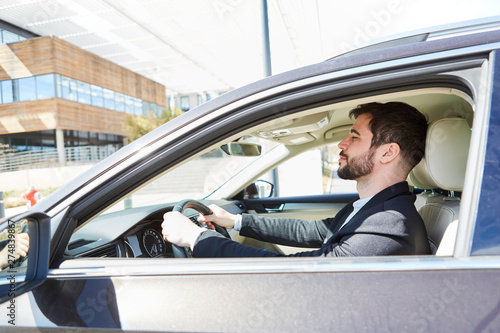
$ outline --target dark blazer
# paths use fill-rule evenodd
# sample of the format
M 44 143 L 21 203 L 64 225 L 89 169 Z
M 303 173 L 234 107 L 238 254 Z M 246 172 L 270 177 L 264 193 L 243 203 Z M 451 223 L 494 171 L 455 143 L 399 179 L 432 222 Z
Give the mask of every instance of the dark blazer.
M 283 245 L 320 248 L 316 250 L 297 253 L 291 256 L 320 256 L 331 257 L 354 256 L 395 255 L 422 255 L 431 253 L 424 224 L 414 205 L 415 197 L 409 190 L 407 182 L 401 182 L 385 189 L 372 197 L 350 221 L 341 230 L 340 228 L 353 209 L 352 202 L 347 205 L 332 218 L 310 221 L 298 219 L 269 218 L 265 217 L 243 214 L 240 234 L 260 240 Z M 228 239 L 212 230 L 207 230 L 200 235 L 193 249 L 193 257 L 248 257 L 279 256 L 283 255 L 243 245 Z

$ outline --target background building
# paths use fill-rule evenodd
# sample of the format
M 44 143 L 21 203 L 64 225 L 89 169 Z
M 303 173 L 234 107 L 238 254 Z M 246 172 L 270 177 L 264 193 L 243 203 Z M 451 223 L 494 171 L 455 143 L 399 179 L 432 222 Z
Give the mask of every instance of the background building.
M 153 81 L 55 37 L 36 37 L 23 35 L 22 30 L 15 31 L 15 27 L 4 24 L 1 26 L 0 63 L 0 142 L 3 154 L 27 151 L 57 150 L 59 161 L 64 163 L 68 154 L 67 148 L 89 146 L 105 148 L 111 152 L 123 146 L 125 135 L 124 114 L 145 115 L 151 112 L 157 113 L 166 107 L 166 93 L 163 85 Z

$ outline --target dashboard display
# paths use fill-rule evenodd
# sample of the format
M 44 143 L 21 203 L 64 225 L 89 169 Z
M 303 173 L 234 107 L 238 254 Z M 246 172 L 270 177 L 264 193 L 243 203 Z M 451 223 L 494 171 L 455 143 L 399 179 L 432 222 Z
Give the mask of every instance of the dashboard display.
M 164 253 L 165 247 L 165 242 L 164 242 L 161 234 L 157 231 L 153 229 L 148 229 L 143 232 L 142 240 L 143 246 L 149 256 L 155 257 Z

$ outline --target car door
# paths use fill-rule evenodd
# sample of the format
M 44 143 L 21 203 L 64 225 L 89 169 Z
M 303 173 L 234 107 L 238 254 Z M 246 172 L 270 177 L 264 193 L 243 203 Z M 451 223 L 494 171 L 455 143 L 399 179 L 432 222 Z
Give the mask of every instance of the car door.
M 170 140 L 153 154 L 147 154 L 100 184 L 93 192 L 52 215 L 51 263 L 44 283 L 16 298 L 19 324 L 23 326 L 91 328 L 100 329 L 194 331 L 290 331 L 369 330 L 384 331 L 482 330 L 498 328 L 498 261 L 495 255 L 496 238 L 487 234 L 497 226 L 491 219 L 490 177 L 497 174 L 497 158 L 491 161 L 487 154 L 494 146 L 498 107 L 498 53 L 479 48 L 455 53 L 443 52 L 432 55 L 404 58 L 306 78 L 281 94 L 271 88 L 253 104 L 231 109 L 227 116 L 215 117 L 197 128 L 197 135 L 182 138 L 173 145 Z M 184 158 L 237 133 L 241 128 L 297 112 L 316 104 L 332 104 L 380 97 L 387 93 L 413 91 L 423 87 L 457 89 L 473 102 L 474 124 L 462 205 L 454 255 L 444 258 L 432 256 L 363 258 L 189 259 L 155 258 L 65 258 L 63 254 L 73 230 L 148 180 L 182 162 Z M 257 209 L 264 206 L 263 214 L 275 214 L 273 199 L 241 199 L 244 205 Z M 280 204 L 309 203 L 305 197 L 297 199 L 275 199 Z M 43 222 L 42 216 L 30 215 L 33 221 Z M 229 201 L 240 200 L 233 195 L 224 196 Z M 339 197 L 333 202 L 343 203 L 349 199 Z

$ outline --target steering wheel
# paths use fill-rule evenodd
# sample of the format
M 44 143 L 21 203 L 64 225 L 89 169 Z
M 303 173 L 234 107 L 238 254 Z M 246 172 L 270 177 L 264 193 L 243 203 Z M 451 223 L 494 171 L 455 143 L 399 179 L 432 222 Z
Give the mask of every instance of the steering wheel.
M 193 209 L 204 215 L 212 215 L 213 213 L 211 209 L 204 204 L 199 201 L 195 200 L 188 199 L 180 202 L 176 204 L 172 210 L 173 211 L 184 213 L 187 208 Z M 187 248 L 180 247 L 171 243 L 173 252 L 175 258 L 181 258 L 192 257 L 190 250 Z M 214 228 L 215 226 L 215 231 L 228 238 L 230 238 L 229 234 L 226 228 L 220 226 L 214 223 L 213 224 Z M 198 225 L 197 221 L 192 223 L 194 223 Z

